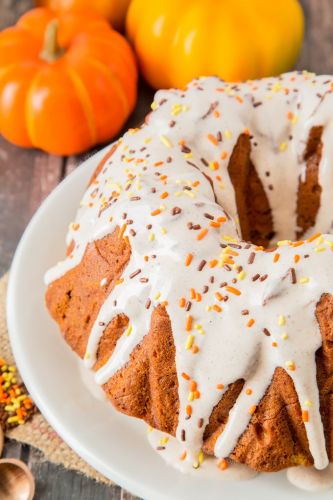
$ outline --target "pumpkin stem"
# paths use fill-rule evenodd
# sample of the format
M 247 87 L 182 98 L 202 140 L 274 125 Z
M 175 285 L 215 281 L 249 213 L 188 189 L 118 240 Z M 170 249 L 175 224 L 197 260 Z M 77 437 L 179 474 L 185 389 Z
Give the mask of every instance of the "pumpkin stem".
M 59 23 L 57 19 L 54 19 L 47 25 L 45 33 L 44 41 L 44 45 L 42 50 L 40 54 L 40 58 L 45 61 L 51 63 L 55 61 L 63 55 L 65 51 L 58 43 L 58 35 Z

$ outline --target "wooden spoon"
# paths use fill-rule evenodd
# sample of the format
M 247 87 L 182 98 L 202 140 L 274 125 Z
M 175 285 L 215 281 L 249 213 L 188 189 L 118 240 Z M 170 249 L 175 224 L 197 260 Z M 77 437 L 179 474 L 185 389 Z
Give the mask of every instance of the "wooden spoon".
M 35 492 L 35 481 L 30 471 L 23 461 L 15 459 L 0 459 L 0 500 L 32 500 Z

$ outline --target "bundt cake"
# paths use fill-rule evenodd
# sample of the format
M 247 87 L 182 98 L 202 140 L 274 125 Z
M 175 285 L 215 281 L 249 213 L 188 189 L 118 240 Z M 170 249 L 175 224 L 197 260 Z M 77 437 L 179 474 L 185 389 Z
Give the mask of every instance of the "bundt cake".
M 214 77 L 196 79 L 184 90 L 159 91 L 143 126 L 130 130 L 116 143 L 96 169 L 67 235 L 67 258 L 46 273 L 46 304 L 68 344 L 95 373 L 96 380 L 118 411 L 145 420 L 151 427 L 177 438 L 179 453 L 176 459 L 197 468 L 205 455 L 216 455 L 220 469 L 225 469 L 231 459 L 259 471 L 274 471 L 300 464 L 325 469 L 333 458 L 333 237 L 331 233 L 333 217 L 333 77 L 296 72 L 278 77 L 232 85 Z M 161 455 L 167 451 L 168 436 L 157 447 Z

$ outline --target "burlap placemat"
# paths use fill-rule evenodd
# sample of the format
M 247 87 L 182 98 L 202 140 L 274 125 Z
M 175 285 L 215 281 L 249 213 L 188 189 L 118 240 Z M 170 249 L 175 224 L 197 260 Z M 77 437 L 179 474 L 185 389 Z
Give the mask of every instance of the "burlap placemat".
M 85 462 L 72 450 L 63 441 L 50 426 L 40 413 L 37 413 L 27 422 L 7 432 L 7 437 L 33 446 L 43 452 L 45 459 L 56 464 L 61 464 L 66 468 L 78 471 L 89 477 L 101 482 L 108 484 L 112 484 L 110 481 L 96 471 Z M 8 278 L 8 274 L 0 278 L 0 357 L 4 358 L 9 363 L 13 365 L 14 361 L 9 342 L 6 320 L 6 310 L 5 306 Z

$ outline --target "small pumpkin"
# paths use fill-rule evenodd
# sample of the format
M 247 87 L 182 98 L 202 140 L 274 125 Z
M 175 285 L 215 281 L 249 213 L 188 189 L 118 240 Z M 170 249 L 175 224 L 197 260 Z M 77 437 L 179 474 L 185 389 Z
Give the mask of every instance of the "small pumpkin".
M 57 12 L 64 10 L 83 9 L 90 9 L 101 15 L 108 20 L 115 29 L 120 30 L 124 27 L 125 19 L 130 0 L 36 0 L 36 6 L 48 7 Z
M 236 0 L 230 1 L 204 0 L 155 0 L 147 5 L 145 0 L 132 0 L 128 11 L 126 23 L 129 37 L 133 44 L 139 60 L 142 72 L 147 81 L 155 88 L 168 87 L 182 87 L 193 78 L 202 75 L 217 75 L 228 81 L 237 81 L 279 74 L 293 66 L 299 53 L 303 36 L 303 13 L 298 0 L 282 0 L 278 1 L 262 0 Z
M 15 26 L 7 29 L 0 33 L 0 133 L 11 142 L 21 147 L 37 147 L 47 152 L 62 155 L 75 154 L 86 150 L 97 144 L 108 141 L 120 131 L 136 102 L 137 82 L 137 70 L 134 55 L 127 41 L 117 32 L 99 15 L 74 12 L 68 12 L 58 15 L 46 8 L 37 8 L 24 15 Z

